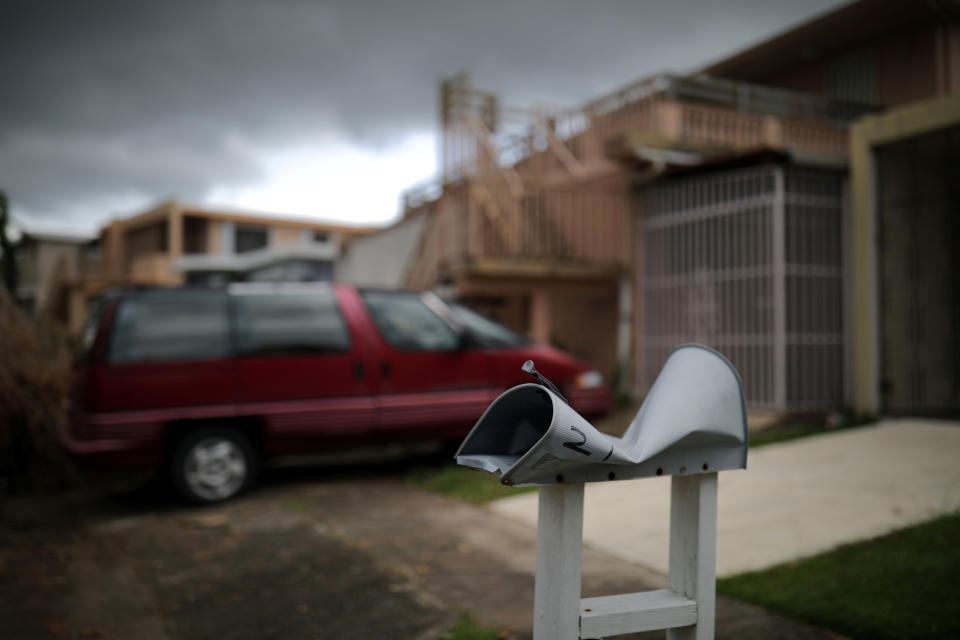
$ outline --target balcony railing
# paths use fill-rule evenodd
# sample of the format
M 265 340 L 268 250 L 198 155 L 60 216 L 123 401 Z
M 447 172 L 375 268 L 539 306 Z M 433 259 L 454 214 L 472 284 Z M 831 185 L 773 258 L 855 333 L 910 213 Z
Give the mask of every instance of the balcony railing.
M 478 264 L 482 259 L 500 259 L 514 265 L 535 263 L 543 267 L 562 264 L 567 267 L 597 267 L 615 270 L 626 268 L 630 260 L 630 221 L 626 186 L 618 178 L 575 191 L 561 192 L 545 189 L 530 190 L 517 201 L 515 210 L 505 214 L 499 203 L 511 200 L 504 189 L 495 190 L 478 183 L 464 182 L 446 191 L 434 210 L 424 232 L 416 261 L 408 277 L 408 285 L 417 288 L 429 288 L 454 268 Z M 588 209 L 591 215 L 582 215 Z

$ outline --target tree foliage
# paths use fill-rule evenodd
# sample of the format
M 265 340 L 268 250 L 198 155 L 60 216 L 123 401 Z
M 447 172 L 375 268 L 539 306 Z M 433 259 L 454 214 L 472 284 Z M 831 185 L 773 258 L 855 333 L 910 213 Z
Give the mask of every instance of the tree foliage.
M 73 477 L 73 465 L 58 443 L 58 431 L 66 422 L 70 381 L 70 358 L 65 336 L 54 323 L 31 317 L 17 304 L 6 290 L 0 287 L 0 493 L 60 489 Z

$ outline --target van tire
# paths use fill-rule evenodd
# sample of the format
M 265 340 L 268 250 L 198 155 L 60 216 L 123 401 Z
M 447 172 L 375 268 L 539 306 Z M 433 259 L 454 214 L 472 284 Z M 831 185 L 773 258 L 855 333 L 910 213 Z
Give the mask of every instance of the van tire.
M 179 495 L 187 501 L 196 504 L 210 504 L 225 501 L 238 495 L 251 487 L 255 482 L 260 466 L 259 457 L 247 438 L 241 431 L 227 427 L 205 427 L 188 432 L 181 437 L 173 449 L 168 464 L 168 472 L 171 483 Z

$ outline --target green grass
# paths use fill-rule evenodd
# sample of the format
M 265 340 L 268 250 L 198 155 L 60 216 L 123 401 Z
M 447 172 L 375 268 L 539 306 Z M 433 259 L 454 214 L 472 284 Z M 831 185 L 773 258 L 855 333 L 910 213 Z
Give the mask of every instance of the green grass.
M 296 499 L 288 499 L 283 502 L 283 507 L 288 510 L 295 513 L 305 513 L 307 510 L 307 505 L 303 501 Z
M 489 628 L 481 626 L 474 621 L 469 614 L 461 613 L 457 623 L 438 639 L 441 640 L 498 640 L 499 636 L 497 632 Z
M 407 477 L 408 481 L 425 489 L 443 494 L 469 502 L 479 504 L 486 503 L 497 499 L 535 490 L 537 487 L 523 487 L 519 488 L 504 486 L 495 476 L 455 465 L 448 465 L 440 467 L 422 467 L 412 470 Z
M 750 433 L 749 447 L 753 448 L 827 433 L 843 429 L 848 427 L 828 428 L 822 424 L 812 423 L 797 423 L 772 426 Z
M 960 638 L 960 514 L 954 514 L 871 540 L 842 546 L 829 552 L 762 571 L 746 573 L 717 581 L 719 592 L 852 637 L 884 640 Z
M 770 426 L 751 433 L 749 444 L 751 448 L 834 432 L 872 424 L 876 420 L 872 416 L 865 415 L 856 417 L 838 425 L 828 425 L 824 421 L 808 422 L 789 422 Z

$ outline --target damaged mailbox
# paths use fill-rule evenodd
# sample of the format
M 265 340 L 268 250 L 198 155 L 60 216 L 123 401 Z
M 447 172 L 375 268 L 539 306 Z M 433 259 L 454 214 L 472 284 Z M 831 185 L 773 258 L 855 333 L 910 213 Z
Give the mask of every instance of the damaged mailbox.
M 683 345 L 673 350 L 632 423 L 621 438 L 602 434 L 570 407 L 549 382 L 523 384 L 506 391 L 491 404 L 459 448 L 455 458 L 459 464 L 499 475 L 503 484 L 516 485 L 589 482 L 745 468 L 748 442 L 745 406 L 740 376 L 730 362 L 716 351 L 700 345 Z M 530 364 L 525 369 L 537 376 Z

